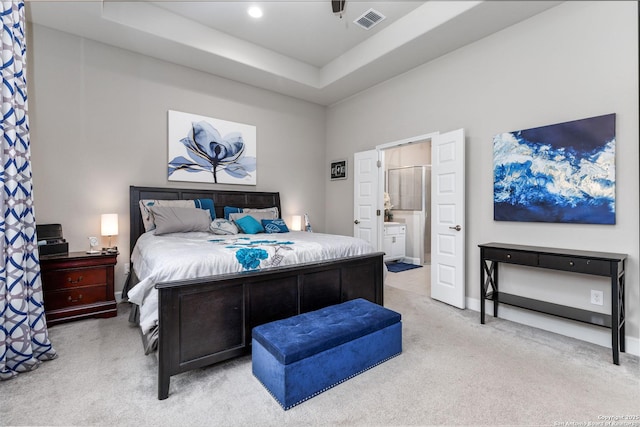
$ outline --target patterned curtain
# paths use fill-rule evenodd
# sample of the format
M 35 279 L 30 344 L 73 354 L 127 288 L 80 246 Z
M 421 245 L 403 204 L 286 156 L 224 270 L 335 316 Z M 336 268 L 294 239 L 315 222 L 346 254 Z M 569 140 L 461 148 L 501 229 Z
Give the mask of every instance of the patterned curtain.
M 0 214 L 0 380 L 9 379 L 21 372 L 29 371 L 38 367 L 41 361 L 56 358 L 56 353 L 49 340 L 44 312 L 32 195 L 32 177 L 30 164 L 29 131 L 27 109 L 25 22 L 24 1 L 1 1 L 0 17 L 2 26 L 0 36 L 2 44 L 1 60 L 2 86 L 0 161 L 0 206 L 2 210 Z

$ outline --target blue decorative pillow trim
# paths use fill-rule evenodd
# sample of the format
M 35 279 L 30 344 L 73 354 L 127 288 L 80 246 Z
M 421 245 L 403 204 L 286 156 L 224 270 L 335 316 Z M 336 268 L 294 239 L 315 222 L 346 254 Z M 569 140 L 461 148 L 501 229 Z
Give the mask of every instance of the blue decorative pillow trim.
M 283 233 L 290 232 L 284 220 L 280 219 L 268 220 L 269 219 L 264 219 L 261 221 L 266 233 Z
M 237 207 L 224 206 L 224 218 L 228 220 L 229 219 L 229 215 L 233 213 L 242 213 L 244 209 Z
M 210 212 L 211 218 L 212 220 L 216 219 L 216 215 L 215 212 L 214 203 L 212 199 L 195 199 L 194 201 L 196 209 L 197 208 L 207 210 Z

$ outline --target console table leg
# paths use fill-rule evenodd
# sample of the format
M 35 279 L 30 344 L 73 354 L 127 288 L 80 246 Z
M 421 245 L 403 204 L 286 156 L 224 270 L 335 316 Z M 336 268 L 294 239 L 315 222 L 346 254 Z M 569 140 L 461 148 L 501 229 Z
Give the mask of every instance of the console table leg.
M 612 300 L 611 305 L 611 319 L 612 323 L 611 327 L 612 331 L 612 343 L 613 363 L 619 366 L 619 353 L 620 339 L 619 335 L 620 329 L 620 298 L 618 276 L 617 271 L 612 272 L 611 283 L 611 296 Z
M 494 318 L 498 317 L 499 296 L 498 273 L 498 262 L 494 261 L 492 265 L 491 271 L 493 279 L 492 283 L 494 292 L 493 303 Z
M 486 299 L 490 286 L 492 290 L 493 312 L 493 316 L 497 318 L 498 308 L 498 299 L 499 295 L 498 290 L 498 262 L 486 260 L 483 255 L 481 255 L 480 270 L 481 286 L 480 290 L 481 294 L 480 299 L 481 324 L 485 324 L 486 304 Z
M 480 292 L 481 290 L 480 301 L 480 318 L 481 324 L 485 324 L 485 302 L 486 298 L 485 279 L 485 262 L 482 256 L 481 257 L 480 267 L 481 273 L 481 281 L 480 283 L 481 287 Z
M 625 352 L 625 343 L 626 339 L 625 328 L 626 323 L 625 308 L 624 304 L 625 300 L 625 283 L 624 260 L 623 263 L 623 270 L 618 280 L 619 286 L 619 295 L 618 300 L 620 301 L 619 316 L 620 321 L 619 334 L 620 352 Z

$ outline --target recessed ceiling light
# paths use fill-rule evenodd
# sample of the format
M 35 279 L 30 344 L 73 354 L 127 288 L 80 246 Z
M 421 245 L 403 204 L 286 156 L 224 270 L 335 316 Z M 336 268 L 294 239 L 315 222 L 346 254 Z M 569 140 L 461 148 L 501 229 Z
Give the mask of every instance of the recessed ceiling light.
M 255 18 L 259 18 L 263 16 L 263 13 L 259 6 L 253 6 L 248 9 L 248 13 L 251 17 Z

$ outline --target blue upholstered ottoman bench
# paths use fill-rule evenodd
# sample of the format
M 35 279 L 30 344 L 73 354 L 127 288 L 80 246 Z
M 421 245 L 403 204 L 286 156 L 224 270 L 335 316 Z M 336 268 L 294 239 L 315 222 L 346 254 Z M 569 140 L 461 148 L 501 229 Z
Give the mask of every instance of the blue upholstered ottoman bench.
M 252 333 L 252 369 L 255 376 L 281 405 L 286 410 L 401 353 L 402 349 L 401 314 L 363 299 L 356 299 L 350 301 L 255 327 Z

